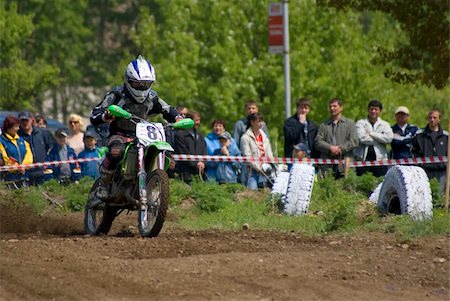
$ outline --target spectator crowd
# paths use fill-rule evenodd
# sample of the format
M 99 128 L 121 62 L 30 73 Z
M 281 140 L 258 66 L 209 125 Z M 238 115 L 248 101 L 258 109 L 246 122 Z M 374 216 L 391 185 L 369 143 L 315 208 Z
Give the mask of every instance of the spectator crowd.
M 400 159 L 418 157 L 447 156 L 448 134 L 440 125 L 441 113 L 438 109 L 432 109 L 427 113 L 427 125 L 421 129 L 409 123 L 410 111 L 406 106 L 399 106 L 394 112 L 396 123 L 392 126 L 382 118 L 383 104 L 378 100 L 371 100 L 367 106 L 367 116 L 355 122 L 344 116 L 344 102 L 340 99 L 335 98 L 328 101 L 330 117 L 319 124 L 310 119 L 309 114 L 313 108 L 311 100 L 301 97 L 296 103 L 296 113 L 284 121 L 284 156 L 288 158 L 300 158 L 345 159 L 357 161 L 370 161 L 388 159 Z M 105 146 L 109 131 L 107 123 L 96 127 L 91 124 L 84 130 L 82 117 L 72 113 L 67 120 L 67 126 L 59 129 L 54 133 L 46 129 L 46 118 L 42 115 L 34 115 L 27 111 L 22 111 L 16 116 L 7 116 L 1 129 L 0 144 L 0 165 L 16 165 L 86 158 L 100 158 L 103 152 L 99 149 Z M 248 101 L 244 107 L 245 116 L 236 122 L 232 128 L 222 119 L 214 119 L 211 124 L 211 131 L 204 137 L 200 131 L 201 117 L 199 113 L 182 106 L 175 108 L 180 115 L 194 119 L 194 128 L 186 130 L 166 130 L 166 139 L 173 147 L 176 154 L 227 156 L 273 157 L 268 127 L 255 101 Z M 270 175 L 274 168 L 272 164 L 225 162 L 209 162 L 204 161 L 176 162 L 172 160 L 168 172 L 170 177 L 177 177 L 190 184 L 193 177 L 198 176 L 201 180 L 222 183 L 241 183 L 251 189 L 258 189 L 270 184 Z M 85 176 L 95 179 L 99 177 L 100 159 L 86 162 L 74 163 L 62 163 L 58 165 L 5 171 L 0 174 L 4 181 L 11 183 L 16 187 L 23 185 L 38 185 L 50 179 L 55 179 L 61 183 L 75 182 Z M 436 178 L 444 190 L 446 175 L 446 163 L 422 164 L 430 179 Z M 378 177 L 385 176 L 388 166 L 368 166 L 355 168 L 358 176 L 369 172 Z M 320 175 L 331 171 L 337 179 L 343 176 L 342 165 L 319 165 Z

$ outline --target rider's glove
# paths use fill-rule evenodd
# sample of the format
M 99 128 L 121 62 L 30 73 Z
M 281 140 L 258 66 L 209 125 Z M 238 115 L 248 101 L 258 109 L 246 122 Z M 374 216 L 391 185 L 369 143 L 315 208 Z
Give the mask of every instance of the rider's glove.
M 110 114 L 109 110 L 106 110 L 102 115 L 102 120 L 105 122 L 109 121 L 114 119 L 114 116 Z

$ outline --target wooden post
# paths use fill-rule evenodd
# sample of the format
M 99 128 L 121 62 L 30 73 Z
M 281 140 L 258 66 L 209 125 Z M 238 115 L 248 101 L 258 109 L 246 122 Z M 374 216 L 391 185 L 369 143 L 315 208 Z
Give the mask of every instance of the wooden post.
M 450 150 L 450 143 L 448 143 L 447 152 L 447 159 L 446 178 L 445 199 L 445 209 L 448 214 L 449 206 L 449 201 L 450 183 L 450 164 L 449 160 Z M 448 122 L 448 132 L 450 132 L 450 119 Z
M 344 169 L 345 167 L 344 172 L 344 178 L 348 178 L 347 177 L 349 173 L 351 160 L 350 161 L 350 157 L 345 157 L 345 161 L 344 165 L 345 163 Z

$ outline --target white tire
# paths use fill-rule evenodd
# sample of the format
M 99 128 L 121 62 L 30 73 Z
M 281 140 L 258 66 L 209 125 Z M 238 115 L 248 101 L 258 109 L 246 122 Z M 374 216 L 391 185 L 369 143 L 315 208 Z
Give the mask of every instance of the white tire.
M 377 204 L 378 202 L 379 196 L 383 182 L 382 182 L 378 184 L 369 197 L 369 201 L 372 203 Z
M 383 181 L 378 200 L 378 208 L 381 213 L 409 214 L 413 220 L 431 219 L 433 215 L 433 211 L 432 198 L 429 180 L 425 172 L 421 167 L 415 166 L 404 166 L 396 165 L 389 169 Z
M 280 195 L 281 197 L 281 202 L 284 203 L 286 195 L 286 193 L 288 185 L 289 177 L 290 173 L 286 171 L 280 171 L 282 172 L 278 172 L 273 184 L 271 194 L 274 195 Z
M 308 210 L 312 193 L 315 175 L 315 170 L 313 166 L 309 164 L 293 164 L 290 173 L 284 205 L 283 211 L 289 215 L 297 215 L 306 214 Z

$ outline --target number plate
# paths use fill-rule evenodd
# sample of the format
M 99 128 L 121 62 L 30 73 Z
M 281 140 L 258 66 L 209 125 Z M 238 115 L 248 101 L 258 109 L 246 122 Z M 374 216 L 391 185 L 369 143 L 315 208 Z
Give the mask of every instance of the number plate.
M 159 123 L 139 122 L 136 126 L 136 136 L 142 144 L 146 146 L 156 141 L 165 141 L 165 134 L 163 124 Z

